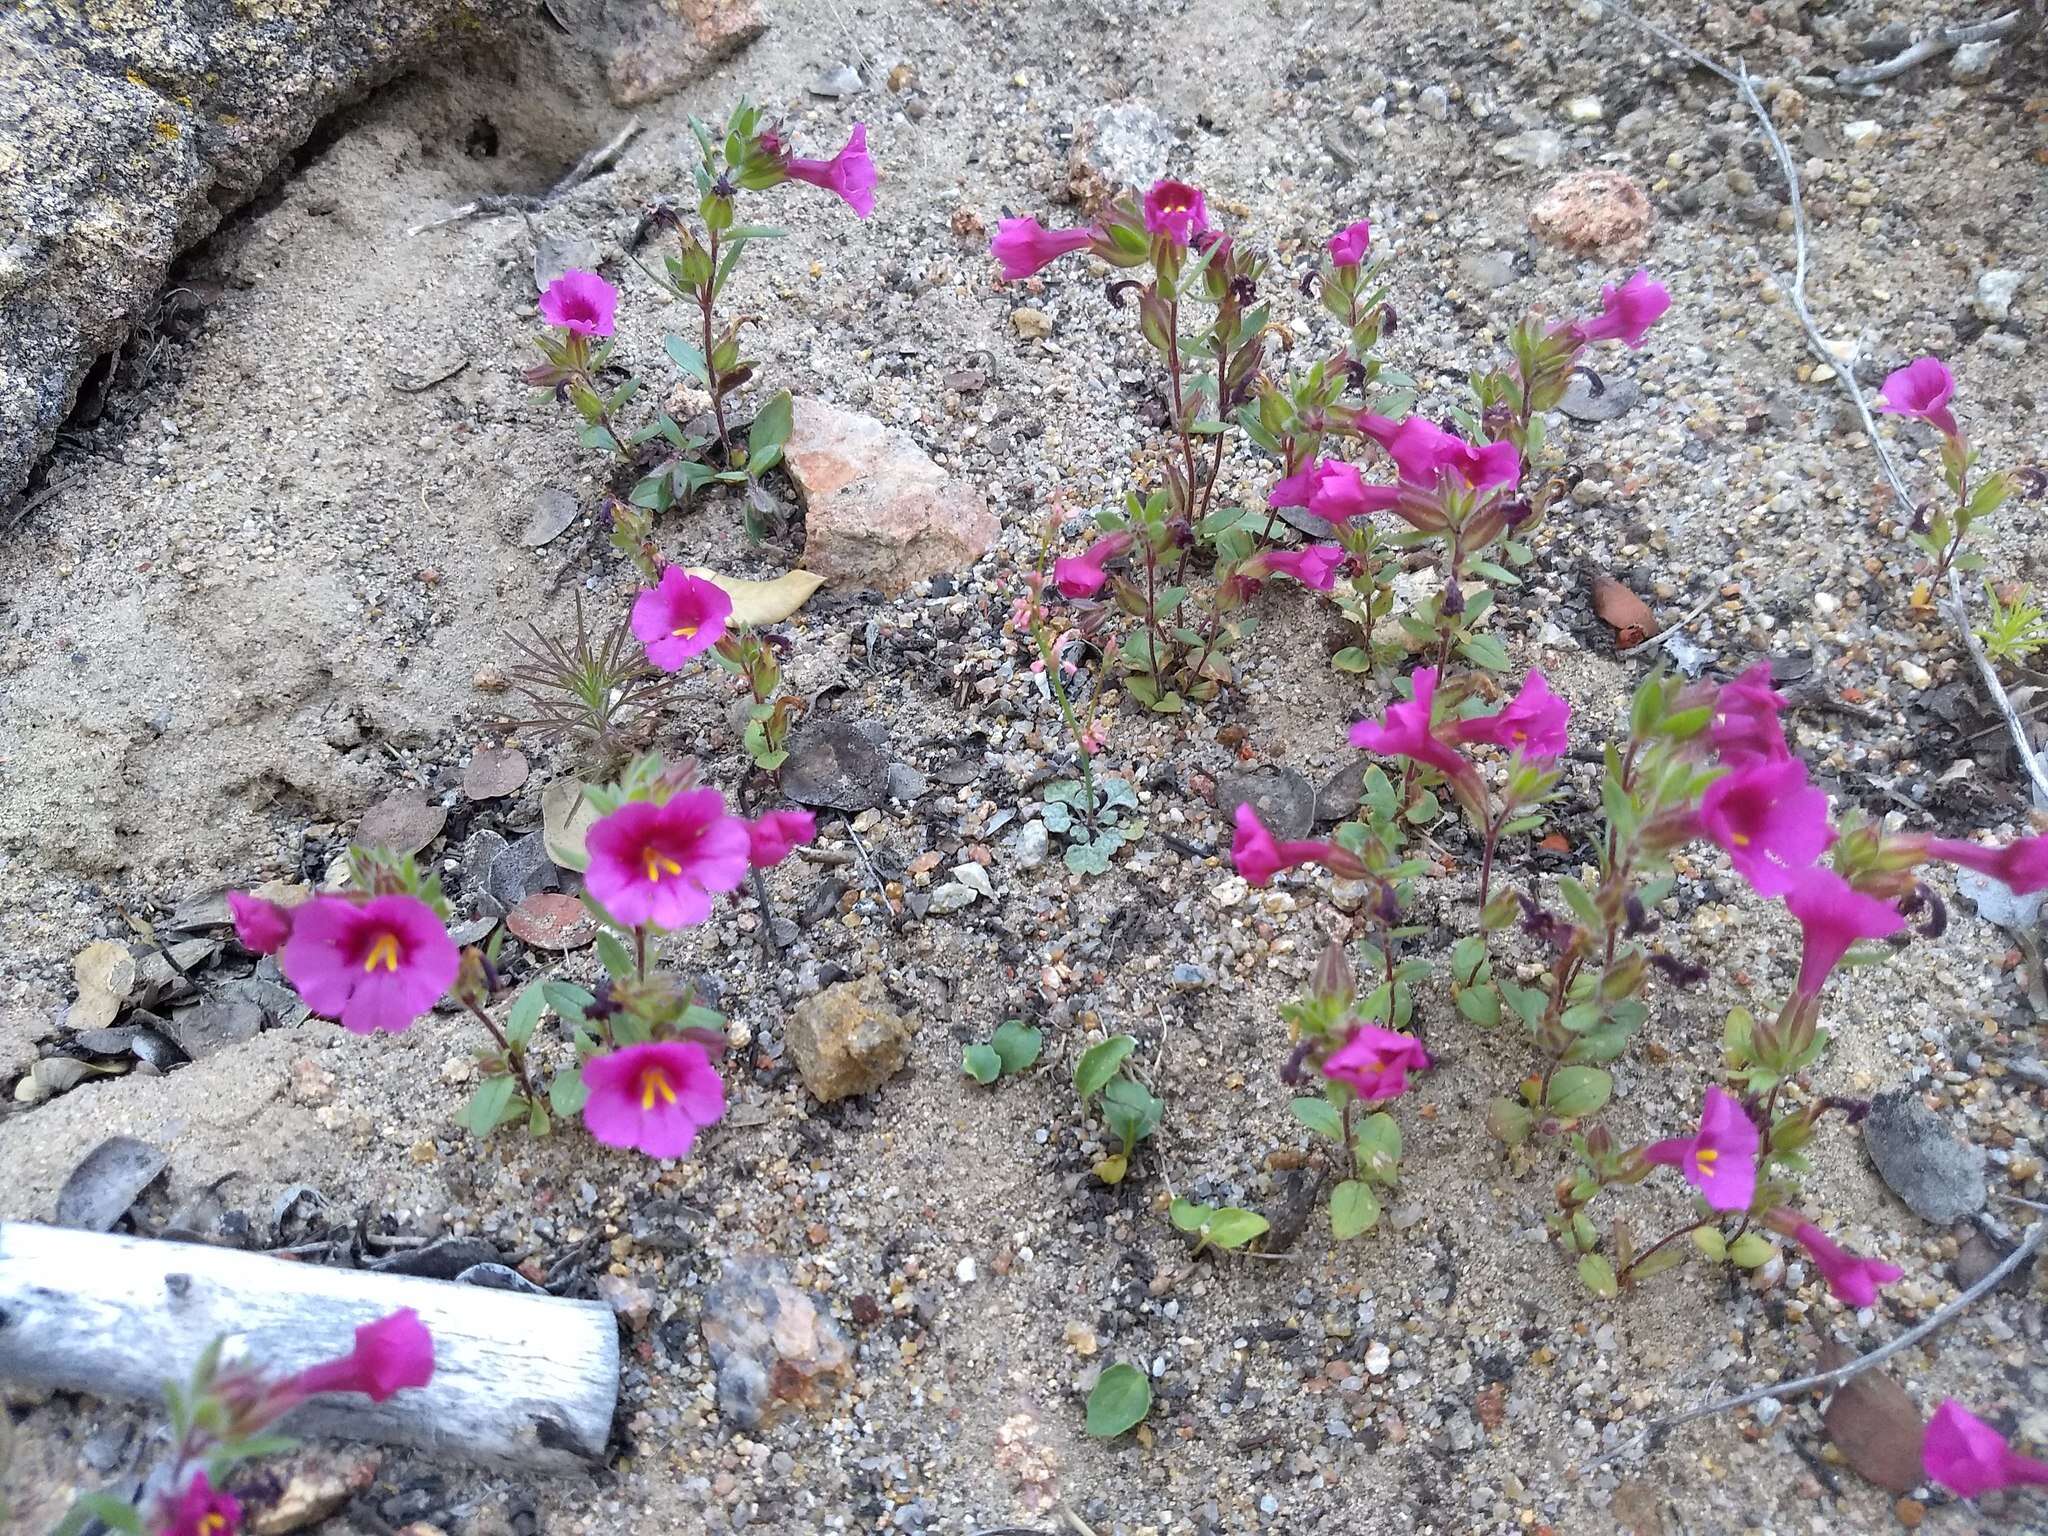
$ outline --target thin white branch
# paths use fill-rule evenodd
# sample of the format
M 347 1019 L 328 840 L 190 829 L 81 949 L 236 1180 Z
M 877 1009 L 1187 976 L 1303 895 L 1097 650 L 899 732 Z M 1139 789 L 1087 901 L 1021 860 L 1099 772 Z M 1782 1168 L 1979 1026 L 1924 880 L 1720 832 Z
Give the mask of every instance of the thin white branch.
M 1983 23 L 1942 29 L 1915 42 L 1891 58 L 1875 64 L 1842 70 L 1834 77 L 1837 85 L 1851 88 L 1874 84 L 1903 74 L 1922 63 L 1971 43 L 2002 40 L 2019 31 L 2024 20 L 2022 11 L 2015 9 Z

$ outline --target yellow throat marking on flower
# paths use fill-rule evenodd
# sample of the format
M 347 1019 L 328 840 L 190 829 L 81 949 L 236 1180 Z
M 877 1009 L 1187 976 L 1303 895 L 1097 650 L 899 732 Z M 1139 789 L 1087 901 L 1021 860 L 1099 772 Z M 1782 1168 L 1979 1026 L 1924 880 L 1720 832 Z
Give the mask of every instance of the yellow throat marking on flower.
M 682 867 L 678 862 L 661 854 L 652 848 L 644 850 L 644 854 L 647 876 L 650 882 L 657 883 L 665 876 L 673 876 L 682 874 Z
M 213 1536 L 228 1529 L 225 1517 L 217 1513 L 209 1513 L 200 1520 L 197 1528 L 201 1536 Z
M 1733 831 L 1730 835 L 1731 841 L 1738 847 L 1748 847 L 1753 839 L 1748 835 Z
M 672 636 L 686 638 L 693 638 L 698 631 L 700 626 L 693 624 L 686 624 L 672 629 Z
M 366 973 L 373 972 L 380 967 L 395 973 L 399 967 L 400 955 L 398 941 L 394 935 L 388 932 L 379 935 L 366 957 L 363 967 Z
M 643 1111 L 653 1109 L 657 1093 L 666 1104 L 676 1104 L 676 1094 L 663 1071 L 651 1067 L 644 1070 L 641 1078 Z
M 1695 1161 L 1702 1177 L 1712 1177 L 1717 1170 L 1718 1150 L 1711 1148 L 1702 1148 L 1695 1151 Z

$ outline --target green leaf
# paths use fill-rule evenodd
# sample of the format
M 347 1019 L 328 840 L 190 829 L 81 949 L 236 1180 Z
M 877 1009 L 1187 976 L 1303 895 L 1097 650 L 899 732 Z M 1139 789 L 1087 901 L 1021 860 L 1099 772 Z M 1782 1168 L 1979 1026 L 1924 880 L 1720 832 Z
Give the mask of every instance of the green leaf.
M 1126 1155 L 1157 1128 L 1163 1113 L 1163 1102 L 1130 1078 L 1116 1077 L 1103 1089 L 1102 1110 L 1104 1121 L 1121 1140 Z
M 1724 1261 L 1728 1255 L 1728 1248 L 1724 1234 L 1717 1228 L 1706 1226 L 1694 1229 L 1691 1240 L 1703 1255 L 1716 1262 Z
M 588 1091 L 577 1068 L 568 1068 L 556 1074 L 549 1087 L 548 1100 L 555 1114 L 561 1119 L 570 1119 L 580 1113 L 588 1097 Z
M 540 984 L 544 999 L 557 1015 L 573 1026 L 584 1024 L 587 1010 L 595 1001 L 595 994 L 575 984 L 549 978 Z
M 1100 1092 L 1116 1073 L 1121 1064 L 1135 1049 L 1137 1043 L 1134 1037 L 1120 1033 L 1088 1049 L 1077 1062 L 1074 1073 L 1074 1085 L 1079 1096 L 1085 1100 Z
M 1109 869 L 1111 851 L 1121 846 L 1121 838 L 1109 843 L 1099 837 L 1096 841 L 1072 843 L 1064 852 L 1063 859 L 1069 870 L 1076 874 L 1100 875 Z
M 630 952 L 617 936 L 608 932 L 600 932 L 595 942 L 596 955 L 609 976 L 616 980 L 621 980 L 630 976 L 634 969 L 634 962 Z
M 1369 1116 L 1359 1124 L 1354 1133 L 1354 1148 L 1363 1176 L 1381 1182 L 1390 1182 L 1397 1176 L 1403 1145 L 1400 1129 L 1391 1114 L 1378 1112 Z
M 1459 1012 L 1474 1023 L 1490 1028 L 1498 1025 L 1501 1015 L 1501 1000 L 1498 991 L 1491 986 L 1468 986 L 1457 990 L 1455 1001 Z
M 665 336 L 663 342 L 664 350 L 679 369 L 708 389 L 710 385 L 710 375 L 702 352 L 678 336 Z
M 1337 1185 L 1331 1197 L 1330 1212 L 1333 1234 L 1339 1242 L 1358 1236 L 1376 1225 L 1380 1216 L 1380 1203 L 1377 1196 L 1367 1184 L 1356 1180 L 1346 1180 Z
M 966 1047 L 963 1053 L 963 1072 L 980 1084 L 985 1085 L 992 1083 L 1001 1075 L 1003 1068 L 1002 1058 L 991 1045 L 978 1043 Z
M 1474 666 L 1491 671 L 1506 671 L 1510 664 L 1510 659 L 1504 645 L 1497 637 L 1490 635 L 1474 635 L 1457 646 L 1458 653 Z
M 787 441 L 792 427 L 793 406 L 790 394 L 785 390 L 776 395 L 760 409 L 748 432 L 750 468 L 766 467 L 755 464 L 754 457 L 771 448 L 779 450 Z
M 1270 1223 L 1263 1215 L 1239 1208 L 1226 1207 L 1216 1211 L 1207 1225 L 1206 1240 L 1217 1247 L 1232 1250 L 1242 1247 L 1270 1230 Z
M 1183 1198 L 1175 1198 L 1169 1209 L 1169 1220 L 1177 1230 L 1188 1233 L 1199 1231 L 1216 1213 L 1214 1208 L 1196 1203 Z
M 1106 1368 L 1089 1396 L 1086 1411 L 1086 1430 L 1092 1436 L 1102 1439 L 1112 1439 L 1132 1429 L 1144 1419 L 1153 1401 L 1148 1377 L 1131 1365 L 1119 1363 Z
M 1331 658 L 1334 669 L 1350 674 L 1369 673 L 1373 668 L 1372 658 L 1368 650 L 1353 646 L 1341 649 Z
M 1413 825 L 1424 825 L 1437 819 L 1441 814 L 1440 802 L 1431 791 L 1425 789 L 1418 792 L 1414 802 L 1407 811 L 1406 818 Z
M 1534 1118 L 1530 1110 L 1512 1098 L 1502 1097 L 1491 1101 L 1487 1109 L 1486 1122 L 1489 1132 L 1509 1146 L 1516 1146 L 1526 1142 L 1533 1129 Z
M 1774 1246 L 1760 1233 L 1751 1230 L 1727 1246 L 1727 1258 L 1739 1268 L 1754 1269 L 1766 1263 L 1774 1254 Z
M 1028 1069 L 1038 1058 L 1042 1047 L 1043 1031 L 1026 1026 L 1020 1020 L 1007 1020 L 996 1029 L 989 1045 L 1000 1060 L 1002 1072 L 1014 1075 Z
M 481 1139 L 486 1138 L 501 1124 L 516 1088 L 515 1080 L 507 1074 L 489 1078 L 479 1086 L 457 1117 L 457 1122 Z
M 541 985 L 528 985 L 519 995 L 505 1020 L 503 1027 L 507 1039 L 514 1047 L 524 1047 L 530 1040 L 545 1010 L 545 998 Z
M 1577 1267 L 1578 1276 L 1593 1294 L 1603 1299 L 1612 1299 L 1618 1292 L 1617 1280 L 1611 1265 L 1605 1257 L 1596 1253 L 1587 1253 L 1580 1258 Z
M 1324 1098 L 1297 1097 L 1290 1102 L 1290 1110 L 1296 1119 L 1312 1132 L 1335 1141 L 1342 1141 L 1342 1120 L 1339 1111 Z
M 144 1528 L 141 1515 L 134 1507 L 112 1496 L 101 1493 L 81 1493 L 52 1536 L 77 1536 L 95 1519 L 125 1536 L 141 1536 Z
M 1121 1182 L 1128 1169 L 1128 1159 L 1122 1152 L 1101 1159 L 1093 1166 L 1092 1171 L 1104 1184 L 1115 1185 Z
M 1578 1119 L 1595 1113 L 1607 1103 L 1612 1091 L 1612 1079 L 1607 1072 L 1594 1067 L 1568 1066 L 1561 1069 L 1551 1077 L 1545 1095 L 1545 1107 L 1560 1118 Z

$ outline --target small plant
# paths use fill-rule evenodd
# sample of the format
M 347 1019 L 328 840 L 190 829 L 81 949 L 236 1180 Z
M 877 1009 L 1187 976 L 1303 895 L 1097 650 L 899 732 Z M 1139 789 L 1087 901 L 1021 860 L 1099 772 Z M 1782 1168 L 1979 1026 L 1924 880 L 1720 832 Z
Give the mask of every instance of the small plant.
M 1163 1103 L 1140 1083 L 1120 1070 L 1137 1045 L 1134 1037 L 1118 1034 L 1086 1050 L 1076 1064 L 1073 1084 L 1085 1108 L 1099 1096 L 1099 1110 L 1104 1123 L 1119 1144 L 1119 1149 L 1098 1161 L 1092 1170 L 1105 1184 L 1116 1185 L 1126 1176 L 1135 1148 L 1158 1128 L 1163 1112 Z
M 2034 603 L 2030 592 L 2024 587 L 2015 589 L 2009 603 L 2003 600 L 1993 584 L 1984 582 L 1990 623 L 1975 632 L 1993 659 L 2023 665 L 2039 652 L 2048 648 L 2048 616 Z
M 351 1353 L 284 1376 L 246 1365 L 223 1365 L 224 1339 L 216 1339 L 201 1355 L 187 1383 L 166 1382 L 170 1452 L 132 1501 L 101 1493 L 82 1495 L 57 1527 L 54 1536 L 78 1536 L 100 1527 L 129 1536 L 235 1536 L 242 1529 L 243 1505 L 230 1486 L 233 1473 L 246 1462 L 277 1456 L 294 1448 L 297 1442 L 276 1432 L 276 1426 L 309 1398 L 326 1393 L 355 1393 L 381 1404 L 401 1391 L 427 1386 L 436 1370 L 432 1335 L 409 1308 L 357 1328 Z
M 1979 456 L 1970 445 L 1951 408 L 1957 384 L 1949 368 L 1935 357 L 1922 357 L 1887 376 L 1878 399 L 1878 411 L 1928 423 L 1941 436 L 1941 475 L 1950 499 L 1948 504 L 1917 508 L 1910 533 L 1916 544 L 1935 561 L 1928 585 L 1938 584 L 1952 568 L 1972 572 L 1983 567 L 1982 558 L 1964 547 L 1975 522 L 1997 511 L 2021 486 L 2021 477 L 2004 471 L 1972 480 Z M 1925 605 L 1926 586 L 1916 590 L 1916 604 Z
M 1169 1209 L 1169 1218 L 1175 1229 L 1196 1237 L 1196 1254 L 1209 1247 L 1228 1252 L 1243 1247 L 1270 1231 L 1270 1222 L 1263 1215 L 1237 1207 L 1212 1207 L 1175 1197 Z
M 963 1053 L 963 1073 L 984 1086 L 994 1083 L 998 1078 L 1019 1075 L 1035 1063 L 1039 1056 L 1043 1040 L 1043 1032 L 1013 1019 L 999 1025 L 989 1042 L 967 1046 Z
M 1040 814 L 1048 832 L 1064 841 L 1063 862 L 1076 874 L 1100 874 L 1106 871 L 1115 852 L 1142 836 L 1145 822 L 1135 814 L 1139 806 L 1135 791 L 1127 780 L 1112 777 L 1096 781 L 1059 780 L 1046 785 Z
M 661 712 L 672 700 L 676 680 L 653 668 L 636 649 L 628 621 L 623 617 L 597 638 L 588 628 L 580 591 L 575 598 L 575 639 L 567 645 L 529 624 L 530 638 L 508 633 L 507 640 L 525 660 L 507 673 L 516 690 L 526 698 L 533 712 L 515 724 L 540 736 L 566 741 L 582 756 L 609 772 L 646 747 Z
M 1086 1428 L 1089 1435 L 1102 1439 L 1112 1439 L 1136 1427 L 1149 1412 L 1152 1396 L 1149 1380 L 1142 1370 L 1125 1363 L 1115 1363 L 1103 1370 L 1089 1396 L 1086 1411 Z

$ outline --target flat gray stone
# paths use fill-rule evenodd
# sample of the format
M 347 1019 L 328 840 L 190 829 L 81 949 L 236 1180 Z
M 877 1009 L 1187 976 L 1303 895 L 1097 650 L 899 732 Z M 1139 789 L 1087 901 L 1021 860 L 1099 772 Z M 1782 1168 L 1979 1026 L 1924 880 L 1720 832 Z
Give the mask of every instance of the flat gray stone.
M 1306 837 L 1315 821 L 1318 797 L 1315 788 L 1298 771 L 1271 764 L 1242 773 L 1220 775 L 1217 780 L 1216 796 L 1217 810 L 1227 819 L 1234 819 L 1237 806 L 1248 802 L 1272 836 L 1282 841 Z
M 1865 1147 L 1883 1180 L 1915 1214 L 1934 1225 L 1949 1225 L 1982 1209 L 1987 1199 L 1983 1150 L 1956 1138 L 1911 1089 L 1899 1089 L 1876 1096 L 1863 1126 Z

